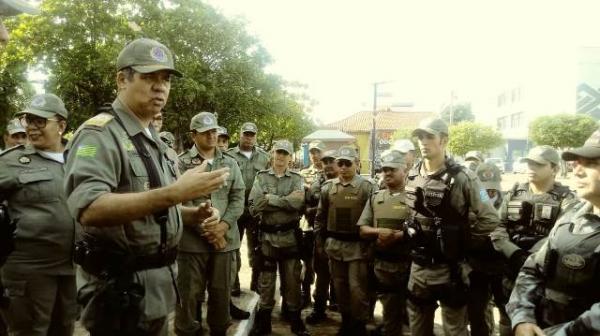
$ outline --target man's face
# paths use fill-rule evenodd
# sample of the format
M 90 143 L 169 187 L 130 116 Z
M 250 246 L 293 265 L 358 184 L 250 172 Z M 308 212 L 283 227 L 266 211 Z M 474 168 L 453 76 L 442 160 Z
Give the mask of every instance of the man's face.
M 253 147 L 256 143 L 256 133 L 250 132 L 242 132 L 240 135 L 240 144 L 242 148 L 249 148 Z
M 229 137 L 223 135 L 219 135 L 217 141 L 217 145 L 221 151 L 224 151 L 228 149 L 229 147 Z
M 284 150 L 279 149 L 272 152 L 274 153 L 273 158 L 273 166 L 279 168 L 281 168 L 288 167 L 290 162 L 291 162 L 291 156 L 288 152 Z
M 542 164 L 532 160 L 527 160 L 527 165 L 528 169 L 527 170 L 528 178 L 529 182 L 536 184 L 540 183 L 541 184 L 554 180 L 555 170 L 550 163 Z
M 322 158 L 321 160 L 323 167 L 323 171 L 328 179 L 334 178 L 338 176 L 339 171 L 338 167 L 334 158 L 330 157 L 325 157 L 327 158 Z
M 410 169 L 413 167 L 415 159 L 416 159 L 416 155 L 414 150 L 409 150 L 405 155 L 404 159 L 406 163 L 408 169 Z
M 426 132 L 420 131 L 417 135 L 419 147 L 424 158 L 429 160 L 437 158 L 441 156 L 443 157 L 447 140 L 444 138 L 442 139 L 439 135 L 431 134 Z
M 309 157 L 312 164 L 315 165 L 320 166 L 322 153 L 318 148 L 312 148 L 309 152 Z
M 200 132 L 194 131 L 191 132 L 193 141 L 198 149 L 205 150 L 210 150 L 216 148 L 217 144 L 217 129 L 212 129 L 204 132 Z
M 347 180 L 351 179 L 355 176 L 357 172 L 357 168 L 356 164 L 354 160 L 341 159 L 337 159 L 336 164 L 339 170 L 339 176 L 340 176 Z
M 383 179 L 386 185 L 390 188 L 394 189 L 399 188 L 404 186 L 406 174 L 405 175 L 406 169 L 406 165 L 398 168 L 386 167 L 382 167 L 382 173 Z
M 151 118 L 162 111 L 167 102 L 171 85 L 171 74 L 167 69 L 145 74 L 135 72 L 130 81 L 123 72 L 119 72 L 117 79 L 120 90 L 120 95 L 125 101 L 128 107 L 137 115 L 142 118 Z
M 56 116 L 48 119 L 29 114 L 25 114 L 20 119 L 26 130 L 28 140 L 31 145 L 40 150 L 47 150 L 52 148 L 61 142 L 63 133 L 66 127 L 66 122 L 58 120 Z
M 600 161 L 597 159 L 589 159 L 579 158 L 575 163 L 573 172 L 575 177 L 575 186 L 578 196 L 587 200 L 596 200 L 600 199 Z
M 163 117 L 162 112 L 158 112 L 160 113 L 155 114 L 153 118 L 152 125 L 158 134 L 162 128 L 163 124 Z
M 19 132 L 12 134 L 13 135 L 7 133 L 4 135 L 4 139 L 5 147 L 8 148 L 13 147 L 17 145 L 22 145 L 26 144 L 27 140 L 27 136 L 25 132 Z

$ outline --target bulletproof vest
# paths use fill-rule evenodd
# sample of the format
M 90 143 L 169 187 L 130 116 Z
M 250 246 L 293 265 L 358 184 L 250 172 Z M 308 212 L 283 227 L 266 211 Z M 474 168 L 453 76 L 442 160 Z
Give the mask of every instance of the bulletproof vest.
M 527 250 L 533 246 L 540 239 L 547 236 L 554 225 L 560 211 L 562 201 L 569 195 L 569 191 L 568 187 L 557 184 L 549 192 L 542 194 L 532 194 L 529 190 L 529 183 L 516 184 L 506 197 L 509 197 L 507 205 L 507 228 L 511 241 L 520 247 Z
M 403 224 L 405 220 L 410 214 L 410 209 L 405 203 L 405 198 L 403 194 L 390 195 L 389 190 L 384 190 L 373 195 L 371 204 L 373 209 L 374 217 L 374 227 L 381 228 L 388 228 L 394 230 L 403 230 Z M 385 250 L 379 250 L 383 253 L 397 255 L 408 255 L 407 243 L 401 241 Z
M 343 186 L 342 184 L 333 182 L 329 190 L 329 204 L 327 230 L 331 232 L 342 233 L 354 233 L 358 234 L 359 230 L 357 223 L 361 215 L 368 196 L 362 192 L 360 187 L 364 183 L 370 183 L 363 179 L 355 188 L 350 184 Z

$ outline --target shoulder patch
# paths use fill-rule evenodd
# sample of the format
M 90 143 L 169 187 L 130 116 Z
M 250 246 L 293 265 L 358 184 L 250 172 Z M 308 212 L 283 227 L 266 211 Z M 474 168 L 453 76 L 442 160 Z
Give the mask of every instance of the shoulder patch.
M 5 149 L 4 151 L 0 151 L 0 157 L 1 157 L 15 150 L 20 149 L 24 149 L 25 147 L 25 145 L 20 144 L 22 145 L 18 145 Z
M 89 127 L 102 128 L 112 120 L 114 119 L 114 115 L 113 115 L 109 113 L 101 113 L 84 122 L 83 125 L 86 127 L 91 126 Z

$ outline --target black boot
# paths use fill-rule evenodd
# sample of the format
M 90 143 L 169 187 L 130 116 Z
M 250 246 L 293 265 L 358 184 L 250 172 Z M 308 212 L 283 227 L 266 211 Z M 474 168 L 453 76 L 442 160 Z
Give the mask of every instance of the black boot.
M 301 318 L 299 310 L 298 312 L 290 312 L 288 313 L 290 318 L 290 324 L 291 330 L 294 335 L 303 336 L 310 336 L 310 334 L 306 329 L 306 328 Z
M 281 313 L 281 319 L 287 322 L 291 321 L 290 320 L 290 313 L 287 304 L 285 300 L 282 300 Z
M 368 335 L 366 327 L 366 323 L 361 321 L 353 320 L 352 327 L 352 335 L 359 336 L 366 336 Z
M 312 325 L 317 324 L 323 321 L 327 318 L 327 316 L 325 312 L 325 305 L 323 304 L 318 304 L 316 302 L 311 313 L 307 316 L 305 320 L 307 324 Z
M 256 268 L 252 268 L 251 281 L 250 285 L 250 289 L 255 292 L 258 293 L 258 284 L 259 272 Z
M 310 286 L 308 286 L 302 290 L 301 299 L 301 306 L 303 310 L 311 305 L 311 295 Z
M 236 320 L 245 320 L 249 318 L 250 317 L 250 313 L 241 309 L 234 305 L 232 301 L 230 301 L 230 317 Z
M 256 320 L 254 325 L 250 333 L 251 336 L 256 336 L 269 335 L 272 330 L 271 321 L 271 317 L 272 309 L 260 309 L 256 315 Z
M 345 336 L 350 334 L 351 332 L 351 319 L 349 314 L 346 314 L 342 313 L 342 321 L 341 325 L 336 334 L 336 335 L 341 336 Z

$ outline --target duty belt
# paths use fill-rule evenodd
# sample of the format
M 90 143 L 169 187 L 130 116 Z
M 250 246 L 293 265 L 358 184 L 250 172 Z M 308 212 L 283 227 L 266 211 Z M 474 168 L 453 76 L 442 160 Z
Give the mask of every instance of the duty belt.
M 299 223 L 295 221 L 292 222 L 276 225 L 261 224 L 259 229 L 262 232 L 274 234 L 275 233 L 280 233 L 292 230 L 299 228 Z
M 328 237 L 334 238 L 334 239 L 342 241 L 354 242 L 363 241 L 360 237 L 359 233 L 353 232 L 336 232 L 328 231 L 326 235 Z

